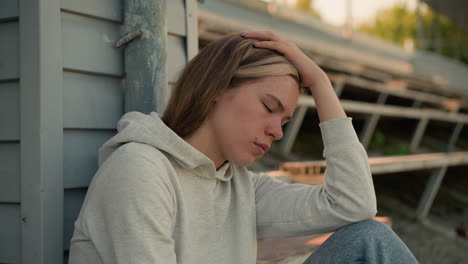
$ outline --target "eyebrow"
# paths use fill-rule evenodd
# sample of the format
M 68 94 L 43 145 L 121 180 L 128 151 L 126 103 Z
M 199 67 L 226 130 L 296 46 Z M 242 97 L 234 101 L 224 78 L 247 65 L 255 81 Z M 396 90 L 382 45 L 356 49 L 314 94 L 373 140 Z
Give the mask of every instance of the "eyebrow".
M 275 96 L 271 94 L 267 93 L 266 95 L 276 103 L 278 108 L 279 108 L 281 112 L 284 112 L 285 110 L 285 108 L 281 101 Z M 287 116 L 285 117 L 286 121 L 287 121 L 291 120 L 291 116 Z

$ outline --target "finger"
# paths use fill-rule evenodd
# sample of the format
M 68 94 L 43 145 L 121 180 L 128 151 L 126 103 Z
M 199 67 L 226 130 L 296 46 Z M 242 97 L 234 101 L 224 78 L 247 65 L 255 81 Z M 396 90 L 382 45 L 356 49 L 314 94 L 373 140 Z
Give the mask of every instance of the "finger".
M 262 40 L 268 40 L 281 41 L 281 39 L 279 36 L 274 33 L 270 31 L 256 31 L 254 32 L 245 32 L 241 33 L 241 35 L 247 38 L 252 38 Z
M 274 50 L 284 55 L 287 50 L 287 48 L 285 44 L 281 42 L 275 41 L 257 41 L 259 42 L 255 42 L 253 45 L 258 48 L 264 48 Z

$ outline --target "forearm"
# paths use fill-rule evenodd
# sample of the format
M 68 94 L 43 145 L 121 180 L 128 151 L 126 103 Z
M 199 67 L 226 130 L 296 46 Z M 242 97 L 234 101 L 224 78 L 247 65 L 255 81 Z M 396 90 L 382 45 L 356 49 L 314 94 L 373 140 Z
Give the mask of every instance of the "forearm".
M 314 84 L 309 87 L 315 102 L 319 118 L 321 123 L 331 119 L 347 117 L 345 113 L 333 88 L 329 79 L 324 72 L 322 72 L 317 75 L 321 76 L 316 78 Z

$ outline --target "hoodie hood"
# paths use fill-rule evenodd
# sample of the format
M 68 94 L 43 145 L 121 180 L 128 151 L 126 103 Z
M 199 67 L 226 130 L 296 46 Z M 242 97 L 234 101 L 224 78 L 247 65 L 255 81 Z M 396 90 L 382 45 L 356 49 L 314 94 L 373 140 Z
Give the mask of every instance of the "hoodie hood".
M 124 115 L 118 123 L 117 129 L 118 133 L 104 144 L 99 150 L 99 166 L 106 161 L 109 156 L 118 148 L 124 144 L 132 142 L 149 145 L 156 148 L 162 152 L 169 158 L 175 161 L 183 167 L 190 170 L 198 176 L 203 178 L 212 179 L 216 178 L 227 182 L 232 176 L 231 167 L 228 161 L 220 169 L 216 170 L 215 166 L 212 160 L 211 160 L 180 137 L 165 124 L 156 112 L 153 112 L 148 115 L 138 112 L 129 112 Z

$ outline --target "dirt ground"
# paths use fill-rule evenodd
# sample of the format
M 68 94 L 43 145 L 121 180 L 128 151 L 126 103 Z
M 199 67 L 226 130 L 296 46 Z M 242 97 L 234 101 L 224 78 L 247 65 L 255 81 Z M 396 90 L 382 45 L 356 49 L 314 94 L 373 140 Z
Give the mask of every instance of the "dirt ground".
M 427 221 L 423 222 L 417 221 L 410 216 L 413 209 L 393 198 L 387 197 L 380 197 L 379 215 L 385 215 L 392 218 L 393 228 L 395 232 L 404 242 L 417 258 L 420 263 L 426 264 L 438 264 L 442 263 L 447 264 L 460 264 L 468 263 L 468 239 L 457 236 L 455 232 L 455 227 L 448 223 L 457 217 L 447 215 L 446 218 L 452 218 L 447 221 L 442 217 L 430 215 Z M 465 211 L 465 214 L 460 214 L 458 219 L 464 219 L 463 215 L 467 215 Z

